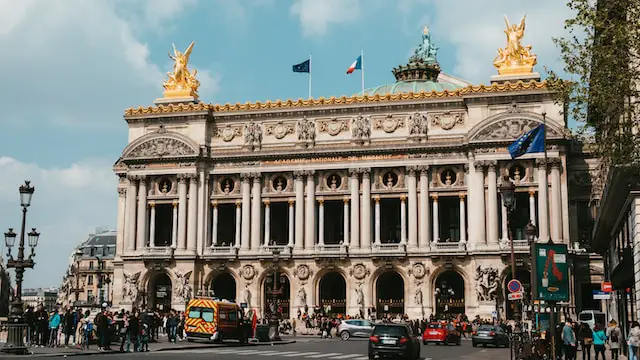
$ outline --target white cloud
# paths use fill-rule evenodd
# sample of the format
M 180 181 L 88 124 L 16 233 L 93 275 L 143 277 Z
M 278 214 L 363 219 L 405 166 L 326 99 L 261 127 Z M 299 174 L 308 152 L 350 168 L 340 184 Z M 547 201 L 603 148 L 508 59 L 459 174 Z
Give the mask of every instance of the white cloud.
M 427 24 L 432 29 L 432 33 L 437 42 L 448 42 L 455 47 L 456 63 L 444 70 L 476 83 L 489 83 L 489 77 L 497 73 L 492 63 L 499 47 L 504 47 L 506 42 L 504 32 L 505 24 L 502 16 L 506 14 L 512 23 L 519 22 L 523 15 L 527 13 L 526 30 L 522 44 L 532 44 L 534 54 L 538 55 L 537 71 L 543 74 L 545 65 L 560 71 L 562 67 L 558 49 L 553 43 L 552 38 L 564 35 L 564 20 L 571 16 L 571 10 L 565 5 L 565 1 L 551 0 L 542 0 L 534 2 L 522 0 L 493 0 L 489 1 L 463 0 L 453 2 L 434 0 L 404 0 L 401 7 L 403 11 L 419 12 L 424 7 L 424 14 L 414 26 L 416 30 Z
M 24 163 L 9 157 L 0 157 L 0 171 L 3 175 L 0 180 L 0 233 L 5 232 L 7 228 L 13 227 L 16 232 L 20 231 L 21 212 L 18 188 L 26 180 L 30 180 L 35 190 L 27 217 L 27 230 L 34 226 L 41 232 L 40 243 L 36 249 L 35 268 L 25 273 L 25 286 L 55 286 L 59 284 L 67 265 L 67 260 L 74 247 L 86 239 L 89 233 L 94 231 L 96 227 L 105 225 L 115 229 L 117 209 L 117 178 L 111 170 L 112 161 L 100 159 L 85 160 L 63 168 L 42 168 L 35 164 Z M 17 246 L 12 250 L 15 258 L 17 251 Z M 6 255 L 6 248 L 2 255 Z
M 314 0 L 295 0 L 290 9 L 290 14 L 298 17 L 302 27 L 304 36 L 321 36 L 327 33 L 329 27 L 333 25 L 350 22 L 358 19 L 360 15 L 361 0 L 324 0 L 320 1 Z

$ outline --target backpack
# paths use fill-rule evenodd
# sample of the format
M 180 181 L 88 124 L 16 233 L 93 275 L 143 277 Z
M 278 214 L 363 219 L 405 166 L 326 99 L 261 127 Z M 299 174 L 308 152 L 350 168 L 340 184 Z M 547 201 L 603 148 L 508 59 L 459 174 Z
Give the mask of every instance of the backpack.
M 615 343 L 619 342 L 619 338 L 618 329 L 613 329 L 611 333 L 610 340 L 610 341 Z

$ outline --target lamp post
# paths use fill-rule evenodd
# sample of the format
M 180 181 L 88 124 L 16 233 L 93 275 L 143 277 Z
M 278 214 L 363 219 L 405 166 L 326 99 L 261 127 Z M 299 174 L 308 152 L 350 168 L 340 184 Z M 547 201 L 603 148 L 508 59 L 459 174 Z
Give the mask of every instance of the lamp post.
M 516 200 L 515 199 L 515 184 L 510 179 L 508 175 L 505 175 L 500 183 L 499 190 L 503 200 L 503 204 L 506 208 L 507 220 L 506 218 L 507 224 L 508 239 L 510 243 L 511 259 L 511 265 L 512 279 L 515 281 L 516 277 L 515 254 L 511 228 L 511 214 L 515 207 Z M 518 302 L 515 300 L 514 307 L 514 319 L 516 323 L 516 327 L 519 327 L 520 317 Z
M 441 303 L 444 303 L 444 309 L 445 313 L 449 311 L 449 303 L 451 299 L 455 294 L 455 292 L 452 288 L 448 286 L 446 281 L 442 281 L 440 287 L 435 289 L 435 293 L 437 298 L 439 299 Z
M 22 210 L 22 219 L 19 245 L 17 259 L 12 258 L 11 250 L 15 243 L 17 235 L 11 227 L 5 234 L 5 244 L 8 250 L 7 257 L 7 268 L 15 268 L 16 293 L 11 304 L 11 312 L 9 316 L 7 342 L 1 351 L 17 354 L 27 354 L 27 349 L 23 340 L 23 332 L 26 326 L 23 315 L 22 290 L 22 285 L 25 269 L 34 267 L 35 249 L 37 246 L 40 233 L 34 228 L 26 235 L 26 216 L 35 188 L 31 186 L 29 181 L 25 181 L 24 185 L 20 186 L 19 191 Z M 25 234 L 28 238 L 28 244 L 31 249 L 30 255 L 25 260 Z
M 272 296 L 271 301 L 272 301 L 270 309 L 269 326 L 270 324 L 269 336 L 272 341 L 280 341 L 279 332 L 279 316 L 277 306 L 278 295 L 282 294 L 282 290 L 278 286 L 278 268 L 280 251 L 277 248 L 272 250 L 273 258 L 273 285 L 271 293 Z

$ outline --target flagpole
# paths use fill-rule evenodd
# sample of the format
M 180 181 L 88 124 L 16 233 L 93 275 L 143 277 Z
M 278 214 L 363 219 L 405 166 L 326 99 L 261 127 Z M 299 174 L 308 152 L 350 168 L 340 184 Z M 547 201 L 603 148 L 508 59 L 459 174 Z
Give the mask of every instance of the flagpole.
M 544 176 L 547 177 L 548 175 L 548 169 L 547 138 L 546 112 L 543 112 L 542 115 L 543 119 L 544 135 L 543 139 L 544 147 L 544 163 L 545 171 Z M 550 225 L 549 204 L 548 188 L 543 190 L 547 192 L 546 200 L 547 198 L 546 205 L 546 213 L 547 215 L 546 224 L 547 230 L 546 228 L 548 238 L 546 239 L 548 243 L 552 242 Z M 547 181 L 544 182 L 547 183 Z
M 312 95 L 312 77 L 311 73 L 312 69 L 312 60 L 311 62 L 312 57 L 310 53 L 309 58 L 309 72 L 308 91 L 308 98 L 311 99 Z
M 364 96 L 365 85 L 364 74 L 364 59 L 363 48 L 361 51 L 361 79 L 362 95 Z

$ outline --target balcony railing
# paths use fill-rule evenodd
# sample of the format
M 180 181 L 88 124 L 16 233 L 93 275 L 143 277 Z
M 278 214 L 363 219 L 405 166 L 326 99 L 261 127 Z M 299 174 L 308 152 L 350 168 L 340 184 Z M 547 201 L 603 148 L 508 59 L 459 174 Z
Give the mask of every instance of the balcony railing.
M 374 255 L 378 254 L 387 255 L 406 255 L 406 243 L 388 243 L 384 244 L 380 243 L 374 243 L 372 248 Z
M 449 253 L 466 252 L 466 242 L 436 242 L 431 244 L 431 251 L 438 253 Z
M 169 246 L 165 246 L 161 247 L 145 247 L 142 252 L 142 255 L 146 257 L 169 257 L 173 256 L 175 250 L 173 247 Z
M 222 246 L 217 246 L 207 247 L 204 252 L 204 256 L 219 258 L 227 258 L 231 257 L 235 258 L 237 257 L 239 248 L 233 245 L 226 245 Z
M 513 244 L 514 250 L 520 250 L 520 251 L 524 250 L 528 251 L 529 249 L 529 241 L 527 240 L 513 240 Z M 508 240 L 504 240 L 499 243 L 501 251 L 502 250 L 510 250 L 511 246 L 510 241 Z
M 101 268 L 97 266 L 89 267 L 91 266 L 80 266 L 79 269 L 80 272 L 99 272 L 97 271 L 106 272 L 113 271 L 113 265 L 105 265 Z
M 348 253 L 348 245 L 342 244 L 318 244 L 315 248 L 315 255 L 338 256 L 346 256 Z

